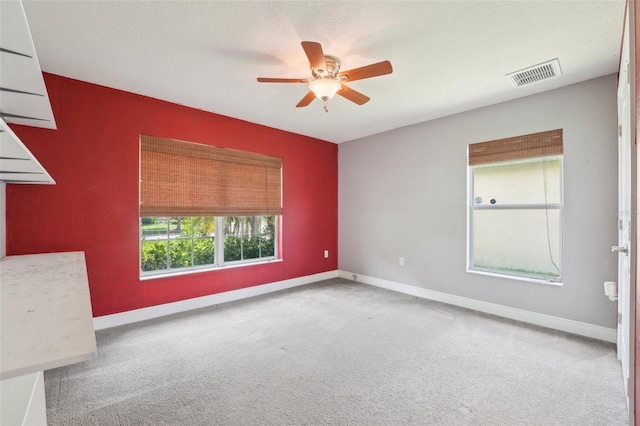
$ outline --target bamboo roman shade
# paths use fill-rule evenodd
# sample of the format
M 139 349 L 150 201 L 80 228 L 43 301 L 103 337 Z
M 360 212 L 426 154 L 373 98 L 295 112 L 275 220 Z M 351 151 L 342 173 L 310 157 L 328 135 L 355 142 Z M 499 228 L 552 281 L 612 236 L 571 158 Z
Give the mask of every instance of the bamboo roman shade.
M 563 154 L 563 133 L 562 129 L 559 129 L 550 131 L 484 142 L 479 143 L 469 144 L 468 149 L 468 164 L 471 166 L 483 164 L 520 160 L 524 159 L 557 155 Z
M 168 216 L 172 217 L 193 216 L 231 216 L 276 215 L 282 214 L 281 192 L 281 158 L 241 151 L 151 136 L 140 135 L 140 217 Z

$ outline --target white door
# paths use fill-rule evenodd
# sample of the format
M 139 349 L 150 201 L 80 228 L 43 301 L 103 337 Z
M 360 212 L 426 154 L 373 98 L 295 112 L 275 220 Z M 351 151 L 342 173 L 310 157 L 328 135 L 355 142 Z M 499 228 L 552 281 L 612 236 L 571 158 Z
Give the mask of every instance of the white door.
M 618 349 L 618 358 L 622 365 L 627 403 L 629 408 L 629 386 L 630 366 L 633 361 L 630 358 L 630 346 L 634 340 L 630 333 L 632 320 L 631 315 L 631 259 L 633 259 L 631 251 L 631 210 L 631 143 L 630 138 L 631 132 L 630 101 L 629 67 L 628 34 L 625 34 L 622 51 L 618 90 L 618 241 L 617 246 L 612 247 L 613 251 L 618 252 L 618 331 L 617 335 Z

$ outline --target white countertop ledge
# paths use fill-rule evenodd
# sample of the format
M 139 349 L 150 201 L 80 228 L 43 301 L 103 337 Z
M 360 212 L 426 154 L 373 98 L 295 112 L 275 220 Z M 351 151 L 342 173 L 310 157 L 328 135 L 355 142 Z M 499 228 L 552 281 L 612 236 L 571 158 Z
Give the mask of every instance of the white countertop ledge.
M 0 259 L 0 380 L 6 379 L 88 360 L 97 350 L 84 252 L 66 252 L 42 254 L 10 256 Z

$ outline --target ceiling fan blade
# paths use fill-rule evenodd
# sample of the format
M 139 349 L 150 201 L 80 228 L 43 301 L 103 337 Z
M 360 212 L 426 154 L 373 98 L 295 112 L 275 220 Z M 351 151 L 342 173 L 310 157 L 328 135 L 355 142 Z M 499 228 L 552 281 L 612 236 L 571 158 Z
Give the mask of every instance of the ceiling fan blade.
M 307 79 L 297 78 L 257 78 L 258 83 L 259 82 L 268 83 L 307 83 L 311 80 Z
M 326 67 L 325 56 L 321 44 L 316 42 L 303 41 L 301 44 L 309 61 L 311 68 L 319 75 L 324 75 L 326 72 Z
M 297 107 L 305 107 L 309 105 L 315 98 L 315 94 L 311 91 L 310 90 L 296 106 Z
M 346 76 L 348 82 L 363 79 L 389 74 L 393 71 L 391 63 L 388 60 L 377 63 L 346 71 L 340 72 L 338 76 Z
M 371 99 L 365 95 L 350 88 L 343 84 L 341 84 L 341 90 L 338 91 L 337 94 L 359 105 L 363 105 Z

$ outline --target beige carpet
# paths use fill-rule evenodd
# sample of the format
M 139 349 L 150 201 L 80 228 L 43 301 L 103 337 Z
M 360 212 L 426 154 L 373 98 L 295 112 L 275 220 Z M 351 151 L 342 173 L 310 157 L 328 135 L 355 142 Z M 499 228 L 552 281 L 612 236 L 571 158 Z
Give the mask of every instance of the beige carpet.
M 627 415 L 620 368 L 613 345 L 523 324 L 340 279 L 335 279 L 268 295 L 98 332 L 98 355 L 96 360 L 48 371 L 45 376 L 49 425 L 503 425 L 627 425 Z

